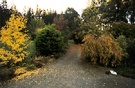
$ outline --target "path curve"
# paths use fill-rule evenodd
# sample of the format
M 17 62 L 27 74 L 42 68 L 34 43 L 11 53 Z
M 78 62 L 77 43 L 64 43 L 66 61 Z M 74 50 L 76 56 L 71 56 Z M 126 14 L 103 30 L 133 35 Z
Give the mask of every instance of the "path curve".
M 0 88 L 135 88 L 135 79 L 126 78 L 118 75 L 117 76 L 111 75 L 106 75 L 105 72 L 108 68 L 97 66 L 93 66 L 89 64 L 83 63 L 80 61 L 81 53 L 81 47 L 78 45 L 74 45 L 74 44 L 70 46 L 69 49 L 65 55 L 60 58 L 55 62 L 51 64 L 48 64 L 46 68 L 42 68 L 39 72 L 38 74 L 32 75 L 31 76 L 17 81 L 13 81 L 2 86 Z

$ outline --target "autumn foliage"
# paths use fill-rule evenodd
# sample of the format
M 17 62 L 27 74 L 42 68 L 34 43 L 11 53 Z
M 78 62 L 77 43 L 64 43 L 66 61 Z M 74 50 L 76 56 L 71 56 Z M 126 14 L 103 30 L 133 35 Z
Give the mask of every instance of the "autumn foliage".
M 7 21 L 5 26 L 3 27 L 2 28 L 0 32 L 0 64 L 3 63 L 9 66 L 14 66 L 16 63 L 21 62 L 29 55 L 29 52 L 25 49 L 27 49 L 28 44 L 26 44 L 27 40 L 29 39 L 28 35 L 23 32 L 20 32 L 26 27 L 25 25 L 27 20 L 24 17 L 20 16 L 16 16 L 13 14 L 12 14 L 10 19 L 8 20 L 10 21 Z
M 100 36 L 102 37 L 97 38 L 89 34 L 90 35 L 84 36 L 86 37 L 82 40 L 85 42 L 83 46 L 83 49 L 82 54 L 85 59 L 89 59 L 93 64 L 101 64 L 107 66 L 114 66 L 112 67 L 119 65 L 122 60 L 122 51 L 119 45 L 111 36 L 106 35 Z

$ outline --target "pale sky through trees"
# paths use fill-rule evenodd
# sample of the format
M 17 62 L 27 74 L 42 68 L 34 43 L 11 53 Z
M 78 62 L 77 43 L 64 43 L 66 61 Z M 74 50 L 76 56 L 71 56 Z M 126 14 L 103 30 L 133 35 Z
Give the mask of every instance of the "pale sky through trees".
M 23 12 L 24 11 L 24 7 L 33 7 L 31 8 L 35 9 L 37 4 L 39 7 L 39 8 L 44 9 L 50 9 L 55 10 L 59 13 L 61 13 L 61 11 L 65 11 L 67 7 L 73 7 L 80 15 L 82 12 L 82 10 L 86 8 L 87 4 L 87 1 L 89 0 L 7 0 L 8 5 L 10 6 L 14 4 L 16 5 L 17 10 L 20 10 L 18 11 Z M 0 0 L 1 1 L 3 0 Z

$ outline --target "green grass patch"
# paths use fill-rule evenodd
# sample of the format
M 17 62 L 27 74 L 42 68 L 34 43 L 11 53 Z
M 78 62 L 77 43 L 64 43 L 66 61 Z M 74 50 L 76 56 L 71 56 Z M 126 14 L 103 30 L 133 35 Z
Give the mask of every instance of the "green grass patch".
M 32 64 L 26 67 L 27 72 L 28 71 L 31 71 L 36 69 L 37 67 L 33 64 Z
M 127 67 L 120 67 L 115 69 L 117 73 L 123 76 L 135 79 L 135 68 Z
M 74 40 L 68 40 L 68 45 L 76 44 L 74 42 Z

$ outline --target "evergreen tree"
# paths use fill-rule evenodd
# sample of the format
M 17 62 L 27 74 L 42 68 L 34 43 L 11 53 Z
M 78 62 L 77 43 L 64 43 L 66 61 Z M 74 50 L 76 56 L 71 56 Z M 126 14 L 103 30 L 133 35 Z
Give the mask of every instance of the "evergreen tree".
M 68 21 L 67 27 L 68 26 L 70 33 L 69 34 L 71 39 L 75 38 L 74 37 L 74 33 L 76 29 L 77 30 L 80 26 L 81 20 L 79 15 L 77 11 L 73 8 L 67 8 L 64 14 L 64 18 Z
M 1 27 L 5 26 L 6 22 L 10 17 L 12 13 L 13 12 L 9 9 L 8 8 L 7 1 L 6 0 L 2 0 L 2 3 L 0 5 L 0 30 L 1 28 Z
M 102 33 L 102 29 L 103 29 L 102 25 L 102 21 L 100 11 L 100 2 L 96 1 L 92 1 L 90 6 L 83 10 L 82 17 L 83 20 L 81 26 L 81 30 L 82 28 L 85 32 L 95 34 L 93 35 L 100 36 Z
M 47 8 L 46 12 L 44 9 L 42 16 L 43 21 L 44 19 L 44 23 L 48 25 L 48 24 L 52 24 L 53 23 L 53 19 L 58 15 L 56 11 L 54 11 L 50 10 L 50 12 Z
M 102 17 L 104 19 L 106 19 L 107 17 L 108 23 L 109 23 L 121 21 L 128 23 L 129 22 L 132 24 L 134 24 L 135 20 L 135 9 L 134 11 L 135 8 L 134 3 L 135 5 L 135 1 L 133 0 L 110 0 L 110 1 L 102 3 L 100 7 L 101 14 L 103 14 Z

